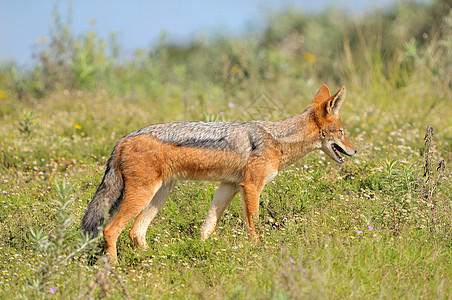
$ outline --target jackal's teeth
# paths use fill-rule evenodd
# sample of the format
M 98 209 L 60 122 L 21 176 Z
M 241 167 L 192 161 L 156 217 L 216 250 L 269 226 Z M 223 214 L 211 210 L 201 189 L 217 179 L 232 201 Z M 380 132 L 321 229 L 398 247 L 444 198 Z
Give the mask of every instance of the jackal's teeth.
M 344 161 L 343 158 L 340 153 L 339 149 L 336 147 L 340 147 L 338 145 L 334 144 L 332 144 L 332 147 L 333 151 L 336 155 L 336 156 L 340 162 L 343 162 Z

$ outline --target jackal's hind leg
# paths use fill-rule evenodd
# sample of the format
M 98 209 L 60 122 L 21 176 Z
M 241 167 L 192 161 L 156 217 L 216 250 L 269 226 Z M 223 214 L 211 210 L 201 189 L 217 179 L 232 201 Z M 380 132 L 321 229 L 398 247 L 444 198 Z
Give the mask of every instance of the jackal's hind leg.
M 124 198 L 117 213 L 103 231 L 103 235 L 105 243 L 106 251 L 110 256 L 109 258 L 112 263 L 117 263 L 117 254 L 116 243 L 119 235 L 126 225 L 142 211 L 149 203 L 161 186 L 163 182 L 160 180 L 156 180 L 145 187 L 141 184 L 135 184 L 132 182 L 125 182 Z
M 140 247 L 147 248 L 146 237 L 146 233 L 147 229 L 152 221 L 155 217 L 160 209 L 166 202 L 169 196 L 171 190 L 174 185 L 174 180 L 169 182 L 164 182 L 151 201 L 140 213 L 137 217 L 133 226 L 129 233 L 129 236 L 135 245 Z
M 204 240 L 208 238 L 214 231 L 218 222 L 218 221 L 226 208 L 230 203 L 239 190 L 238 185 L 231 183 L 221 183 L 217 189 L 213 199 L 208 213 L 201 230 L 201 239 Z

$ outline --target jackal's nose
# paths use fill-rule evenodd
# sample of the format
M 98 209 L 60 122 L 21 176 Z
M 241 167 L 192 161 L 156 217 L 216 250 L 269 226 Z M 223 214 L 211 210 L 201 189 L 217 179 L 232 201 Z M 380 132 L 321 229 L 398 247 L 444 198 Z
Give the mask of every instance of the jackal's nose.
M 347 153 L 348 156 L 354 156 L 357 152 L 357 151 L 355 148 L 354 151 L 350 154 Z

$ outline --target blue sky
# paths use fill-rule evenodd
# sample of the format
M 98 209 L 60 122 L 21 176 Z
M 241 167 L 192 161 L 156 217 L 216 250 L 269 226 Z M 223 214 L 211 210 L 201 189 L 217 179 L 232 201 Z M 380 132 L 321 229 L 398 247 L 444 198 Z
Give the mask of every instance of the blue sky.
M 33 64 L 32 53 L 37 51 L 36 40 L 48 35 L 54 7 L 56 2 L 64 21 L 67 15 L 69 2 L 72 7 L 72 32 L 77 36 L 93 29 L 102 37 L 106 38 L 112 30 L 118 34 L 120 44 L 125 52 L 132 53 L 134 49 L 152 46 L 165 30 L 170 40 L 188 41 L 200 32 L 211 34 L 218 32 L 230 34 L 238 34 L 263 22 L 266 10 L 278 10 L 289 7 L 294 7 L 307 12 L 318 12 L 328 7 L 333 6 L 343 9 L 353 14 L 358 14 L 376 7 L 389 7 L 394 1 L 388 0 L 306 0 L 302 1 L 266 0 L 231 0 L 227 1 L 211 0 L 197 0 L 183 1 L 165 0 L 157 1 L 133 0 L 129 1 L 109 0 L 87 0 L 65 1 L 37 0 L 0 0 L 0 61 L 13 60 L 22 65 Z M 96 20 L 95 25 L 90 25 L 90 20 Z

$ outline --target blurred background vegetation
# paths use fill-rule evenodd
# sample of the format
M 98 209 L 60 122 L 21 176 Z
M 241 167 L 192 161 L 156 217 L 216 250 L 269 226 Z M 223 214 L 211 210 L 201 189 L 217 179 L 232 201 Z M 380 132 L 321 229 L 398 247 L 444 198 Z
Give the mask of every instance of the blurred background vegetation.
M 129 59 L 121 56 L 121 46 L 114 32 L 105 41 L 93 30 L 76 37 L 71 30 L 71 11 L 65 18 L 55 9 L 48 40 L 43 40 L 34 54 L 35 62 L 32 68 L 22 69 L 15 64 L 5 62 L 0 65 L 0 117 L 12 135 L 0 144 L 4 154 L 18 149 L 13 148 L 14 132 L 27 137 L 35 150 L 42 137 L 49 136 L 59 140 L 55 149 L 66 149 L 67 142 L 80 139 L 81 148 L 62 151 L 76 159 L 82 159 L 91 153 L 98 157 L 106 155 L 117 138 L 133 130 L 150 124 L 173 121 L 212 120 L 247 121 L 251 119 L 275 120 L 299 113 L 323 83 L 327 83 L 333 91 L 346 84 L 351 104 L 344 109 L 348 116 L 346 125 L 353 130 L 379 129 L 374 138 L 385 140 L 391 129 L 411 126 L 421 136 L 428 125 L 440 126 L 437 135 L 442 142 L 439 147 L 450 157 L 451 131 L 452 21 L 451 0 L 437 0 L 430 2 L 399 1 L 392 9 L 374 11 L 358 16 L 350 16 L 346 12 L 334 9 L 316 14 L 308 14 L 295 10 L 268 13 L 265 28 L 236 37 L 222 35 L 206 38 L 201 37 L 184 44 L 171 43 L 163 33 L 159 42 L 149 50 L 138 49 Z M 23 152 L 19 157 L 2 155 L 3 165 L 18 165 L 27 159 Z M 89 138 L 106 139 L 107 145 L 90 143 Z M 43 152 L 53 146 L 43 143 Z M 34 132 L 36 140 L 32 142 Z
M 438 86 L 437 97 L 443 98 L 450 93 L 451 55 L 451 16 L 449 12 L 452 1 L 437 0 L 429 3 L 417 3 L 413 1 L 398 2 L 393 9 L 353 17 L 341 10 L 330 10 L 320 14 L 307 14 L 296 10 L 268 13 L 266 29 L 236 38 L 222 36 L 206 39 L 199 38 L 185 44 L 171 44 L 163 33 L 160 42 L 149 50 L 137 50 L 132 58 L 125 59 L 119 55 L 121 48 L 114 32 L 107 41 L 99 38 L 94 30 L 80 36 L 74 36 L 71 31 L 71 14 L 64 20 L 56 8 L 50 30 L 49 37 L 34 55 L 35 63 L 33 70 L 20 70 L 12 63 L 3 63 L 0 70 L 0 88 L 11 97 L 24 101 L 45 101 L 45 96 L 60 90 L 107 90 L 110 95 L 145 97 L 152 101 L 158 101 L 162 85 L 171 89 L 177 87 L 180 93 L 186 93 L 198 86 L 220 89 L 225 96 L 237 94 L 244 90 L 255 90 L 257 85 L 264 91 L 267 85 L 275 85 L 289 79 L 301 87 L 325 82 L 334 85 L 348 84 L 352 86 L 399 89 L 406 88 L 428 76 L 430 82 Z

